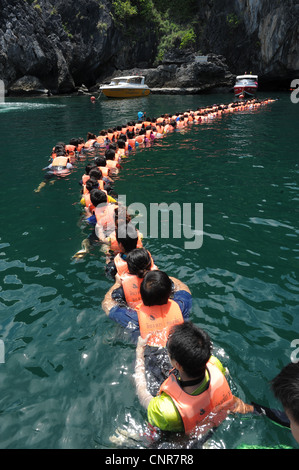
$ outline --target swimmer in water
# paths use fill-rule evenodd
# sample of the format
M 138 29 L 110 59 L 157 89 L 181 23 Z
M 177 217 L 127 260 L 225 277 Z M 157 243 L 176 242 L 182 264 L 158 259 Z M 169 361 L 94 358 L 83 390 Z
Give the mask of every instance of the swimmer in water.
M 45 175 L 45 180 L 39 184 L 38 188 L 33 191 L 38 192 L 46 185 L 46 182 L 55 176 L 61 177 L 66 176 L 70 173 L 70 170 L 74 167 L 70 162 L 70 158 L 67 154 L 65 148 L 65 144 L 57 144 L 54 148 L 51 156 L 52 160 L 48 166 L 43 169 L 48 171 Z M 50 183 L 54 183 L 53 179 Z
M 179 432 L 191 435 L 201 425 L 200 433 L 204 434 L 221 424 L 229 412 L 246 414 L 251 412 L 252 407 L 233 395 L 225 377 L 225 370 L 219 360 L 212 355 L 212 347 L 210 339 L 207 333 L 192 323 L 188 321 L 173 326 L 170 330 L 166 347 L 173 369 L 169 376 L 162 384 L 158 395 L 154 396 L 148 391 L 145 374 L 144 350 L 147 344 L 147 338 L 139 338 L 136 352 L 135 379 L 137 393 L 140 403 L 147 411 L 148 420 L 151 425 L 163 431 Z
M 147 339 L 145 345 L 145 364 L 147 383 L 150 391 L 154 395 L 158 392 L 161 384 L 166 378 L 171 366 L 165 346 L 166 346 L 169 328 L 174 324 L 182 323 L 189 319 L 192 305 L 192 296 L 188 286 L 176 278 L 170 277 L 166 273 L 159 270 L 151 270 L 145 274 L 140 286 L 141 301 L 136 307 L 132 308 L 125 304 L 119 304 L 113 297 L 113 292 L 117 287 L 121 287 L 121 284 L 112 286 L 105 296 L 102 307 L 106 314 L 113 320 L 128 330 L 132 341 L 136 343 L 139 335 Z M 152 322 L 147 322 L 150 317 Z M 150 337 L 146 338 L 149 333 Z

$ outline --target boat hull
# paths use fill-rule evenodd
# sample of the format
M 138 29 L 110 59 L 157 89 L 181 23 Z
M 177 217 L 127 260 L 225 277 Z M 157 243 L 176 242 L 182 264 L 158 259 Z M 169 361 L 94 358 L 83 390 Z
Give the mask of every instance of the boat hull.
M 111 98 L 130 98 L 146 96 L 150 94 L 150 89 L 146 88 L 141 88 L 139 89 L 135 88 L 129 89 L 131 88 L 123 89 L 116 89 L 110 88 L 106 87 L 108 88 L 101 88 L 101 90 L 106 97 Z
M 241 95 L 244 95 L 244 97 L 248 96 L 253 97 L 251 96 L 255 96 L 257 90 L 257 86 L 238 86 L 238 85 L 234 87 L 234 92 L 237 97 Z

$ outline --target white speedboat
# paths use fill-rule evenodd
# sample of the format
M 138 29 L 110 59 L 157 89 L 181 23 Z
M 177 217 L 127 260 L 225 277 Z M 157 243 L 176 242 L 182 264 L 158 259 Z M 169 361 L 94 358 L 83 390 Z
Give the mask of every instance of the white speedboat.
M 258 88 L 258 76 L 256 75 L 247 74 L 245 75 L 241 75 L 236 77 L 236 82 L 234 86 L 234 92 L 236 97 L 244 97 L 244 98 L 248 97 L 252 97 L 255 95 Z
M 101 85 L 99 89 L 106 97 L 111 98 L 126 98 L 135 97 L 146 96 L 150 93 L 150 89 L 145 83 L 145 77 L 136 75 L 134 76 L 130 76 L 116 77 L 111 80 L 110 84 L 106 85 Z

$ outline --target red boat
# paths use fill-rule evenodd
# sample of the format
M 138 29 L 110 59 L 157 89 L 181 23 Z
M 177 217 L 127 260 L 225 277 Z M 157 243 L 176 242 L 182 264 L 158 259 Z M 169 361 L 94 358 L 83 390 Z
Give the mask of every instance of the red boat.
M 258 88 L 258 76 L 249 74 L 250 75 L 241 75 L 236 77 L 236 82 L 234 86 L 234 92 L 236 97 L 241 98 L 245 98 L 252 97 L 255 95 Z

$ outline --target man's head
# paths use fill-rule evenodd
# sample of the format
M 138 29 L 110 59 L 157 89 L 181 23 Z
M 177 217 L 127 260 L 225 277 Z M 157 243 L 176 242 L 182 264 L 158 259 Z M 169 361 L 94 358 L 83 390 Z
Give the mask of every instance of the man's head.
M 120 138 L 117 142 L 117 147 L 118 145 L 119 149 L 125 149 L 126 145 L 126 144 L 125 140 L 121 139 Z
M 127 223 L 127 220 L 125 220 L 121 217 L 120 219 L 117 215 L 117 222 L 116 237 L 117 241 L 122 247 L 125 253 L 128 253 L 137 247 L 138 235 L 135 225 L 130 222 Z
M 299 443 L 299 363 L 290 363 L 284 367 L 278 375 L 271 381 L 271 385 L 274 395 L 281 403 L 290 421 L 291 429 L 293 435 L 296 441 Z
M 105 156 L 99 156 L 97 157 L 96 157 L 94 162 L 96 166 L 98 166 L 105 167 L 106 165 L 106 160 Z
M 106 150 L 105 155 L 106 161 L 109 160 L 114 160 L 115 158 L 115 150 L 112 149 L 112 148 L 108 148 L 110 149 Z
M 140 278 L 144 278 L 145 274 L 150 271 L 152 263 L 152 259 L 149 252 L 144 248 L 137 248 L 128 253 L 127 258 L 128 269 L 130 274 L 136 275 Z
M 98 189 L 99 185 L 99 184 L 98 180 L 92 177 L 90 177 L 87 181 L 85 186 L 87 190 L 87 191 L 91 193 L 92 190 L 97 189 Z
M 97 180 L 100 180 L 102 177 L 102 171 L 97 167 L 91 169 L 89 174 L 91 178 L 93 178 Z
M 168 275 L 164 272 L 159 270 L 154 270 L 156 271 L 151 271 L 146 274 L 141 284 L 140 288 L 140 292 L 143 303 L 147 306 L 162 305 L 166 304 L 168 301 L 172 291 L 172 282 Z
M 88 163 L 85 167 L 85 173 L 88 175 L 90 173 L 91 169 L 96 168 L 97 168 L 96 164 L 93 162 Z
M 197 378 L 204 374 L 206 367 L 206 365 L 211 355 L 212 350 L 212 346 L 210 338 L 206 332 L 190 322 L 186 322 L 173 326 L 170 331 L 167 344 L 167 349 L 171 360 L 177 362 L 183 369 L 186 374 L 190 377 Z
M 90 199 L 95 208 L 96 207 L 101 204 L 106 204 L 107 202 L 107 195 L 105 192 L 98 189 L 92 189 L 90 193 Z

